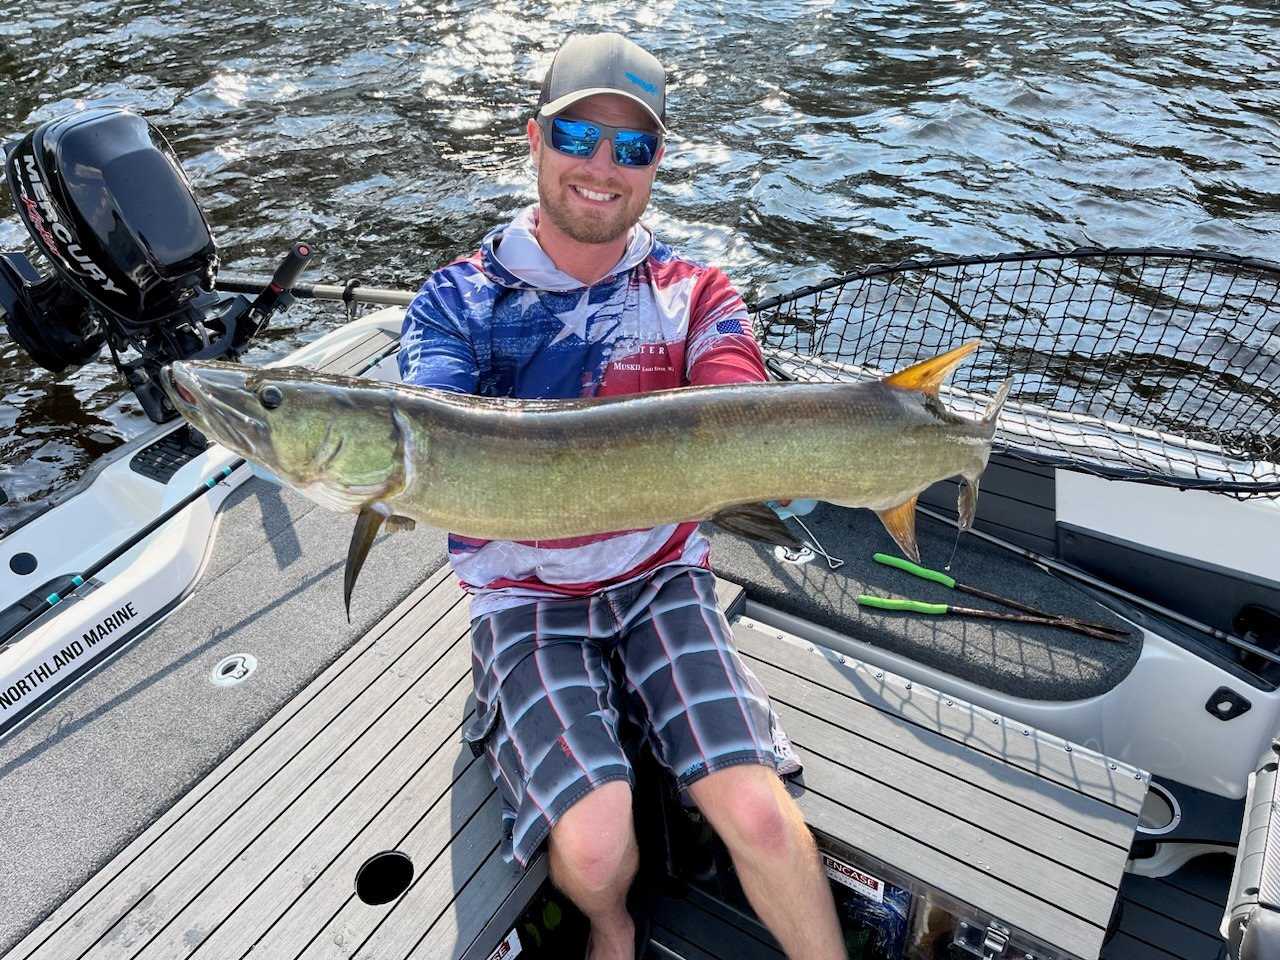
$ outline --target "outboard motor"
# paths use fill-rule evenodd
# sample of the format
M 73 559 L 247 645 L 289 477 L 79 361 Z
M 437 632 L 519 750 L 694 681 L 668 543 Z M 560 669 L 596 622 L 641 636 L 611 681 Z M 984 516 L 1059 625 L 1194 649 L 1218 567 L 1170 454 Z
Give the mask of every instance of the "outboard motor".
M 212 235 L 187 179 L 166 139 L 145 119 L 122 109 L 95 109 L 49 120 L 6 149 L 6 178 L 21 217 L 38 247 L 55 269 L 46 279 L 22 253 L 0 253 L 0 311 L 12 337 L 39 365 L 53 372 L 81 366 L 96 357 L 104 344 L 148 416 L 158 424 L 177 416 L 159 384 L 160 369 L 171 360 L 223 358 L 233 361 L 274 312 L 291 302 L 288 291 L 312 254 L 304 244 L 296 244 L 266 290 L 252 304 L 242 296 L 214 293 L 218 259 Z

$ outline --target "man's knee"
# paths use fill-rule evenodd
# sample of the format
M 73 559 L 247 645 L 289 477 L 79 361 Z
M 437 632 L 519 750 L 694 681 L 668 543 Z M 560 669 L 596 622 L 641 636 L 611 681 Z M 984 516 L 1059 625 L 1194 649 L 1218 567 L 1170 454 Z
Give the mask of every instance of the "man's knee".
M 632 819 L 630 786 L 624 781 L 611 781 L 589 793 L 571 807 L 552 828 L 549 843 L 552 875 L 557 884 L 564 880 L 597 892 L 621 882 L 629 883 L 635 871 L 637 858 Z M 565 872 L 572 874 L 572 878 L 564 877 Z
M 773 771 L 762 765 L 743 765 L 728 768 L 709 775 L 690 787 L 694 800 L 730 850 L 745 849 L 767 857 L 786 857 L 793 852 L 795 843 L 806 843 L 807 832 L 802 817 Z

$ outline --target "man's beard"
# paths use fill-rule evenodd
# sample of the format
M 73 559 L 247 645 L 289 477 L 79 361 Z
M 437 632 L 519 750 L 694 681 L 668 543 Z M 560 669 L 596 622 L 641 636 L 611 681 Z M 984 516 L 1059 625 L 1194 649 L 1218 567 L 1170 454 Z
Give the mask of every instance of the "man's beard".
M 559 183 L 549 183 L 543 176 L 539 176 L 538 183 L 541 216 L 546 218 L 560 231 L 574 241 L 590 244 L 610 243 L 624 236 L 638 221 L 648 203 L 649 189 L 639 193 L 604 187 L 598 188 L 588 187 L 602 193 L 618 193 L 623 201 L 616 210 L 610 212 L 587 209 L 575 203 L 569 195 L 571 188 Z

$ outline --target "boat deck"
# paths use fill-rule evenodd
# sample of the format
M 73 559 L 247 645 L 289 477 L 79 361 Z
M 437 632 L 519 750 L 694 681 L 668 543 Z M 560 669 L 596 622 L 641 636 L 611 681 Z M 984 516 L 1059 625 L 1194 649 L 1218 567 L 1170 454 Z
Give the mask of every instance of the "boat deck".
M 780 632 L 741 618 L 734 630 L 741 651 L 769 691 L 779 716 L 805 762 L 804 787 L 796 799 L 820 839 L 856 848 L 857 853 L 904 874 L 937 895 L 930 899 L 962 916 L 1001 921 L 1040 942 L 1091 959 L 1101 951 L 1148 784 L 1145 773 L 960 700 L 911 683 L 879 669 L 802 642 L 791 642 Z
M 1159 878 L 1127 875 L 1121 889 L 1122 910 L 1118 932 L 1104 949 L 1103 960 L 1224 960 L 1228 951 L 1218 931 L 1228 896 L 1234 859 L 1223 852 L 1195 858 L 1171 876 Z
M 19 943 L 8 958 L 343 957 L 488 958 L 541 885 L 546 869 L 539 863 L 523 877 L 500 856 L 498 802 L 486 770 L 461 743 L 460 731 L 471 709 L 466 604 L 446 567 L 431 576 Z M 807 767 L 796 798 L 819 838 L 860 865 L 886 863 L 932 892 L 934 902 L 978 919 L 988 914 L 1076 956 L 1095 958 L 1102 946 L 1146 784 L 1142 773 L 960 702 L 738 617 L 734 625 L 741 649 L 770 691 Z M 411 858 L 412 883 L 387 903 L 370 904 L 357 895 L 356 874 L 378 853 L 395 850 Z M 678 927 L 724 914 L 723 903 L 694 889 L 660 915 L 652 955 L 680 949 Z M 777 956 L 766 933 L 733 956 Z M 375 887 L 395 880 L 385 871 L 365 874 Z M 723 583 L 722 601 L 732 603 L 741 589 Z M 699 938 L 701 957 L 721 941 Z
M 384 538 L 370 556 L 347 624 L 336 599 L 349 523 L 260 480 L 248 480 L 227 500 L 215 549 L 197 592 L 163 624 L 0 746 L 0 817 L 7 826 L 0 857 L 6 907 L 0 929 L 6 959 L 91 957 L 444 957 L 486 960 L 512 928 L 563 912 L 560 945 L 540 955 L 578 955 L 581 928 L 548 888 L 542 860 L 521 876 L 497 854 L 498 804 L 486 773 L 459 741 L 471 705 L 465 604 L 444 563 L 444 535 Z M 740 648 L 765 682 L 807 766 L 796 796 L 825 849 L 871 875 L 927 892 L 933 904 L 980 925 L 990 915 L 1074 955 L 1119 960 L 1215 960 L 1224 950 L 1216 932 L 1230 875 L 1229 857 L 1201 858 L 1161 881 L 1121 873 L 1146 781 L 1132 769 L 768 627 L 736 617 Z M 865 616 L 852 601 L 857 592 L 923 591 L 863 556 L 882 535 L 875 520 L 821 507 L 807 521 L 849 563 L 839 571 L 769 562 L 773 552 L 715 533 L 718 566 L 756 600 L 987 687 L 1054 699 L 1098 695 L 1130 671 L 1139 648 L 1091 644 L 1036 628 Z M 777 959 L 778 946 L 743 906 L 726 869 L 705 885 L 668 838 L 665 862 L 650 855 L 637 890 L 654 916 L 648 957 Z M 964 570 L 1054 610 L 1085 603 L 1062 586 L 964 540 Z M 389 320 L 312 359 L 316 365 L 356 374 L 393 347 L 398 324 Z M 403 894 L 373 905 L 356 894 L 358 872 L 375 888 L 395 885 L 394 862 L 373 859 L 391 849 L 410 857 L 413 882 Z M 210 685 L 210 667 L 227 654 L 256 655 L 262 669 L 235 689 Z M 655 779 L 643 779 L 638 807 L 674 816 Z M 920 528 L 931 557 L 953 553 L 952 533 Z M 1122 907 L 1118 932 L 1103 946 L 1118 885 Z M 722 581 L 722 601 L 733 604 L 743 590 Z M 808 606 L 787 610 L 784 599 L 812 598 Z M 1083 615 L 1107 616 L 1090 603 Z
M 496 801 L 488 774 L 459 743 L 470 692 L 466 605 L 447 569 L 442 567 L 14 949 L 10 957 L 240 957 L 252 951 L 261 956 L 442 956 L 471 942 L 518 877 L 497 853 Z M 410 855 L 416 878 L 408 893 L 386 906 L 369 906 L 355 896 L 356 871 L 374 854 L 392 848 Z

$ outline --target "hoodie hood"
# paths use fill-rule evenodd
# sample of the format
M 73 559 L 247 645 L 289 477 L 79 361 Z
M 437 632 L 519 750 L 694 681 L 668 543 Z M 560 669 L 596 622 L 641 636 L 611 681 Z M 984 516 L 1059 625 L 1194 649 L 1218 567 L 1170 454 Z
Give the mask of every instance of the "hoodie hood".
M 480 266 L 485 275 L 494 282 L 508 288 L 563 292 L 586 289 L 581 281 L 561 271 L 541 248 L 534 234 L 539 214 L 539 204 L 532 204 L 521 211 L 510 224 L 494 229 L 483 240 L 480 251 Z M 630 230 L 623 256 L 607 276 L 601 278 L 595 285 L 608 282 L 612 277 L 630 270 L 644 261 L 654 247 L 653 235 L 643 223 L 637 223 Z

